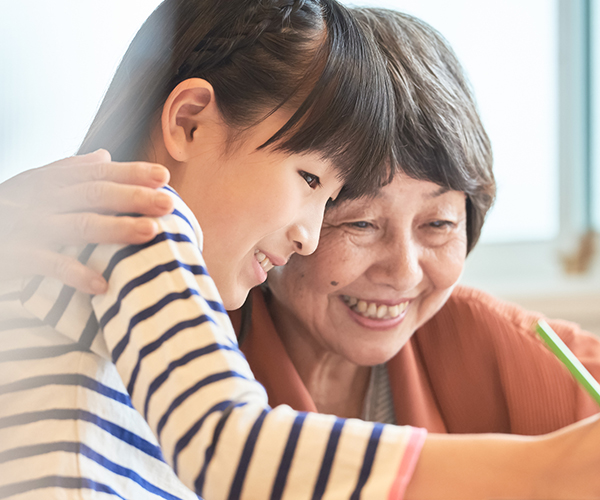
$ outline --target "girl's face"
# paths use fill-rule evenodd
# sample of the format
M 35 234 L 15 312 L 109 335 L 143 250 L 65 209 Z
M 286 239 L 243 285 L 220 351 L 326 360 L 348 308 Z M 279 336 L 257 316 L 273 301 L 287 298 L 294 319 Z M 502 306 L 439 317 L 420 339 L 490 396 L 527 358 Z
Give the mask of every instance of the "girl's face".
M 282 336 L 288 332 L 296 337 L 282 340 L 287 343 L 301 342 L 309 345 L 314 353 L 338 355 L 357 365 L 373 365 L 385 362 L 397 353 L 415 331 L 434 315 L 447 300 L 462 271 L 467 248 L 465 195 L 461 192 L 445 190 L 433 183 L 397 175 L 392 183 L 382 189 L 376 197 L 344 202 L 327 212 L 318 250 L 308 258 L 293 258 L 289 265 L 272 273 L 268 280 L 273 294 L 272 310 Z
M 268 271 L 274 266 L 283 266 L 294 252 L 306 256 L 316 250 L 326 202 L 337 195 L 342 186 L 332 165 L 315 154 L 295 154 L 258 148 L 286 123 L 292 113 L 279 110 L 259 124 L 246 131 L 241 139 L 232 145 L 227 142 L 229 128 L 218 120 L 202 129 L 201 141 L 194 157 L 179 168 L 184 169 L 173 174 L 174 186 L 198 218 L 204 234 L 204 246 L 203 253 L 208 269 L 218 288 L 226 308 L 230 310 L 241 306 L 251 288 L 265 281 Z

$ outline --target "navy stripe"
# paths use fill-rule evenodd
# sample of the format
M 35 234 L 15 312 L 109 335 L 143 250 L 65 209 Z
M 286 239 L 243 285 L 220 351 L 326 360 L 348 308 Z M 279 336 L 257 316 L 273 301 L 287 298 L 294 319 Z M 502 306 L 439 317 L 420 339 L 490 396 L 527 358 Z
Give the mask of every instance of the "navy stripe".
M 52 307 L 45 317 L 44 322 L 50 326 L 55 327 L 67 308 L 72 298 L 75 293 L 75 288 L 68 286 L 63 286 L 61 290 L 57 299 L 52 306 Z
M 99 325 L 96 317 L 95 312 L 92 312 L 89 317 L 87 322 L 79 338 L 78 342 L 81 347 L 86 349 L 90 349 L 93 342 L 99 332 Z
M 151 247 L 161 242 L 169 240 L 176 242 L 181 242 L 194 243 L 185 234 L 164 232 L 159 234 L 151 241 L 140 245 L 130 245 L 116 252 L 111 259 L 107 267 L 103 273 L 103 276 L 108 282 L 117 264 L 123 260 L 143 250 Z
M 200 315 L 202 316 L 181 322 L 165 332 L 156 342 L 160 343 L 155 347 L 157 348 L 178 333 L 183 330 L 194 327 L 209 321 L 214 322 L 212 319 L 205 315 Z M 152 393 L 165 381 L 160 377 L 164 377 L 165 380 L 169 373 L 164 372 L 155 379 L 149 389 Z M 154 390 L 153 387 L 157 384 L 159 384 Z M 168 366 L 172 366 L 173 362 Z M 137 370 L 136 375 L 137 377 Z
M 229 417 L 235 408 L 245 406 L 245 402 L 239 402 L 222 408 L 223 413 L 215 428 L 213 435 L 213 439 L 211 443 L 207 448 L 205 452 L 205 460 L 198 476 L 194 483 L 195 487 L 195 492 L 201 495 L 205 480 L 207 470 L 215 451 L 221 433 Z M 203 419 L 193 426 L 189 431 L 190 435 L 186 444 L 186 446 L 201 426 L 201 421 L 208 416 L 212 411 L 204 415 Z M 223 406 L 222 402 L 214 407 Z M 181 450 L 177 450 L 177 457 L 178 455 Z
M 216 412 L 221 412 L 233 406 L 233 401 L 226 400 L 218 403 L 212 407 L 197 421 L 192 425 L 184 435 L 180 438 L 176 444 L 173 455 L 173 469 L 177 475 L 178 473 L 178 458 L 179 454 L 189 443 L 197 433 L 204 423 L 207 417 Z M 196 487 L 196 492 L 199 493 L 199 491 Z M 217 427 L 214 432 L 217 433 Z
M 82 443 L 72 442 L 60 442 L 56 442 L 24 447 L 11 450 L 0 454 L 0 463 L 21 458 L 27 458 L 52 453 L 60 452 L 80 454 L 95 462 L 104 468 L 113 473 L 131 480 L 147 491 L 167 500 L 181 500 L 180 498 L 167 492 L 151 483 L 132 470 L 116 463 L 103 456 L 89 447 Z
M 282 497 L 291 465 L 294 456 L 301 430 L 307 415 L 305 412 L 299 412 L 296 416 L 290 432 L 273 487 L 270 498 L 270 500 L 280 500 Z
M 194 295 L 196 296 L 200 296 L 200 292 L 188 288 L 186 290 L 179 292 L 174 292 L 167 295 L 154 304 L 132 316 L 129 322 L 128 328 L 124 335 L 114 348 L 112 354 L 112 359 L 115 364 L 117 362 L 129 342 L 133 328 L 143 321 L 151 317 L 168 305 L 179 300 L 183 300 L 189 298 Z
M 162 373 L 157 377 L 153 381 L 149 386 L 144 405 L 144 413 L 146 419 L 147 417 L 148 407 L 151 398 L 154 394 L 168 378 L 173 371 L 179 367 L 184 365 L 191 361 L 209 353 L 217 351 L 221 348 L 233 350 L 219 344 L 213 344 L 199 349 L 186 354 L 180 359 L 172 361 Z
M 14 427 L 47 420 L 81 420 L 93 424 L 107 432 L 113 436 L 148 455 L 160 461 L 165 461 L 160 448 L 132 432 L 89 412 L 82 410 L 55 409 L 44 411 L 25 413 L 0 418 L 0 428 L 5 428 Z
M 0 322 L 0 331 L 4 331 L 16 329 L 33 328 L 37 328 L 45 325 L 39 318 L 14 318 L 6 320 Z
M 92 378 L 78 374 L 57 374 L 51 375 L 37 376 L 0 386 L 0 395 L 5 394 L 29 390 L 52 385 L 77 386 L 86 388 L 108 398 L 132 408 L 133 408 L 129 395 L 125 393 L 122 393 L 103 384 Z
M 83 455 L 94 461 L 108 470 L 114 473 L 132 480 L 147 491 L 167 500 L 180 500 L 179 498 L 154 485 L 140 476 L 139 474 L 132 470 L 117 464 L 111 461 L 83 444 L 80 444 L 80 448 L 79 452 Z
M 97 247 L 99 245 L 96 243 L 92 243 L 94 244 L 89 244 L 82 250 L 77 258 L 78 261 L 82 264 L 86 265 L 88 262 L 93 252 Z
M 179 210 L 175 209 L 174 209 L 172 213 L 172 215 L 174 215 L 180 218 L 188 224 L 192 230 L 195 235 L 195 230 L 192 224 Z
M 244 482 L 247 472 L 262 425 L 266 416 L 270 411 L 264 408 L 260 415 L 254 423 L 246 441 L 230 491 L 229 496 L 229 500 L 237 500 L 240 498 Z
M 0 353 L 0 363 L 4 362 L 21 361 L 55 358 L 73 352 L 88 352 L 75 343 L 69 343 L 71 344 L 30 348 L 24 348 L 11 350 Z
M 57 325 L 67 308 L 76 290 L 72 287 L 64 285 L 62 288 L 57 299 L 44 319 L 45 323 L 53 327 Z M 88 244 L 79 255 L 77 259 L 80 263 L 86 265 L 91 255 L 96 248 L 98 244 Z
M 114 490 L 106 485 L 86 478 L 76 477 L 52 476 L 47 476 L 38 479 L 22 482 L 5 485 L 0 487 L 0 498 L 5 498 L 31 491 L 48 488 L 74 489 L 86 489 L 111 494 L 123 500 L 128 500 L 120 495 Z
M 174 261 L 159 265 L 140 276 L 135 278 L 122 287 L 115 302 L 105 313 L 101 319 L 100 324 L 102 328 L 119 312 L 122 301 L 132 290 L 152 280 L 162 274 L 168 272 L 178 269 L 184 269 L 196 275 L 208 275 L 207 269 L 200 265 L 189 265 L 174 259 Z
M 183 201 L 183 200 L 179 194 L 172 188 L 169 186 L 165 186 L 161 189 L 168 191 L 173 194 L 179 198 Z
M 383 424 L 375 423 L 373 428 L 371 436 L 365 452 L 362 466 L 356 487 L 349 500 L 360 500 L 362 491 L 363 488 L 370 475 L 375 456 L 379 442 L 380 437 L 384 428 Z
M 212 310 L 216 312 L 220 312 L 226 314 L 228 314 L 228 312 L 220 301 L 215 301 L 209 300 L 205 298 L 204 300 L 211 309 Z
M 127 390 L 129 394 L 133 394 L 135 383 L 141 367 L 141 363 L 144 358 L 159 348 L 161 345 L 175 334 L 183 329 L 196 326 L 209 320 L 208 316 L 203 315 L 195 319 L 180 323 L 169 330 L 158 339 L 143 347 L 139 352 L 137 361 L 131 375 L 130 380 L 127 386 Z M 208 349 L 207 353 L 212 352 L 220 348 L 230 350 L 234 350 L 234 348 L 216 343 L 194 351 L 190 354 L 199 352 L 204 349 Z
M 319 500 L 322 498 L 325 491 L 330 474 L 340 437 L 345 421 L 344 419 L 337 418 L 332 428 L 321 466 L 320 471 L 312 497 L 313 500 Z
M 183 403 L 184 401 L 204 387 L 216 382 L 230 378 L 239 378 L 246 379 L 244 376 L 233 371 L 224 371 L 226 372 L 216 373 L 211 375 L 201 380 L 175 398 L 165 413 L 161 418 L 157 426 L 157 434 L 160 438 L 162 431 L 173 411 Z
M 26 302 L 32 297 L 39 287 L 43 281 L 44 277 L 39 275 L 32 278 L 25 287 L 20 295 L 20 299 L 22 303 Z

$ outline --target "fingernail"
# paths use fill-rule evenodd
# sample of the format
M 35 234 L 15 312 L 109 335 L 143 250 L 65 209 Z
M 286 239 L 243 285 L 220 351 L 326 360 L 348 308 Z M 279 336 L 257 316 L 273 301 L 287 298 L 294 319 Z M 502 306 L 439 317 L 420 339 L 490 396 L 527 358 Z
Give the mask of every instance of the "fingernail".
M 96 278 L 91 281 L 90 285 L 93 293 L 96 294 L 101 294 L 105 292 L 107 288 L 107 284 L 104 280 L 97 278 Z
M 140 219 L 136 227 L 138 233 L 144 236 L 155 235 L 158 231 L 158 226 L 156 222 L 152 220 L 148 219 Z
M 170 196 L 164 193 L 156 193 L 155 195 L 154 202 L 156 206 L 163 210 L 170 210 L 172 207 L 172 201 Z
M 150 174 L 153 180 L 159 183 L 164 184 L 168 181 L 168 172 L 165 168 L 157 166 L 153 166 L 151 169 L 151 173 Z

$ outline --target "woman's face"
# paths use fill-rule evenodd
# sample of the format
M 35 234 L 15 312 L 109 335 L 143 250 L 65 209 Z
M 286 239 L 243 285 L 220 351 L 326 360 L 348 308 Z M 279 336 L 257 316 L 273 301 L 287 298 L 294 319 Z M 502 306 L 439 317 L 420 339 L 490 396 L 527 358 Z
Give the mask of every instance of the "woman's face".
M 271 271 L 268 281 L 274 296 L 273 311 L 284 337 L 287 331 L 303 336 L 316 352 L 335 353 L 358 365 L 373 365 L 385 362 L 398 352 L 416 330 L 434 315 L 447 300 L 462 271 L 467 249 L 465 195 L 461 192 L 444 190 L 434 183 L 412 179 L 399 174 L 391 184 L 380 190 L 377 197 L 345 202 L 327 212 L 318 249 L 311 257 L 293 257 L 287 266 Z
M 242 305 L 250 288 L 264 282 L 271 267 L 284 265 L 294 252 L 307 255 L 313 252 L 317 245 L 325 206 L 330 197 L 336 197 L 342 185 L 330 163 L 313 154 L 302 155 L 257 148 L 270 138 L 291 117 L 291 112 L 280 110 L 243 134 L 243 138 L 232 145 L 228 142 L 230 130 L 222 123 L 215 123 L 204 129 L 201 146 L 197 156 L 185 167 L 192 175 L 184 175 L 175 187 L 197 217 L 204 234 L 203 254 L 209 271 L 216 284 L 227 309 L 236 309 Z

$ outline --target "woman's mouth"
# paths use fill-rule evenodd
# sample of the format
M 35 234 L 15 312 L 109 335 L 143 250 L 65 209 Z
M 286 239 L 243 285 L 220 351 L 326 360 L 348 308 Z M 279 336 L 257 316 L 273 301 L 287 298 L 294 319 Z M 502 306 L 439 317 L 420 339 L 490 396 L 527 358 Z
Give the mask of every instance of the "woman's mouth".
M 353 311 L 359 315 L 364 317 L 373 319 L 386 320 L 398 318 L 405 312 L 409 304 L 409 301 L 405 301 L 394 305 L 389 305 L 375 302 L 367 301 L 346 295 L 341 295 L 342 299 L 347 306 Z

